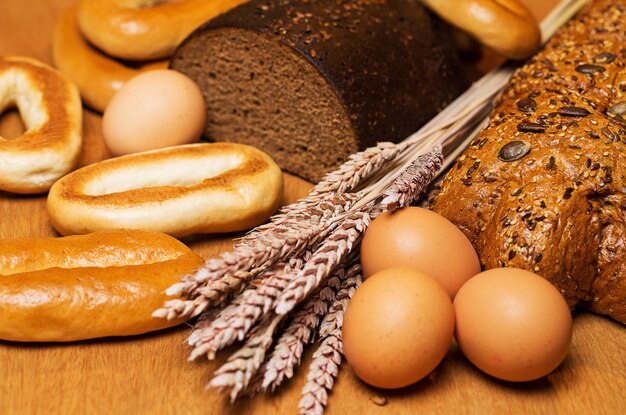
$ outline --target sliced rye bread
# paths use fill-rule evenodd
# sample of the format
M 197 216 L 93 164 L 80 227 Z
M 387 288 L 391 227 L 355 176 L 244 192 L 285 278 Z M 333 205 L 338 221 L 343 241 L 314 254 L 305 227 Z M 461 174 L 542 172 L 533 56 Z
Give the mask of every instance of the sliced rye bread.
M 211 20 L 191 34 L 178 48 L 169 65 L 192 78 L 201 87 L 207 104 L 208 119 L 205 134 L 208 140 L 241 142 L 255 146 L 270 154 L 283 169 L 314 182 L 347 159 L 349 155 L 381 141 L 400 141 L 423 125 L 459 93 L 465 83 L 458 58 L 442 22 L 433 17 L 416 0 L 262 0 L 253 0 Z

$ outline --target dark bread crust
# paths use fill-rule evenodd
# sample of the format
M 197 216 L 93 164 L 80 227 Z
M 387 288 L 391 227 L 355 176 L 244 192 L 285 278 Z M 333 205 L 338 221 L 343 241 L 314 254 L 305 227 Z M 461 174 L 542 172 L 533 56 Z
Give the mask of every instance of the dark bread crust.
M 492 112 L 490 123 L 459 159 L 444 180 L 440 194 L 435 199 L 433 208 L 459 226 L 473 243 L 485 268 L 508 266 L 531 270 L 550 280 L 563 293 L 571 308 L 582 302 L 595 311 L 626 323 L 626 121 L 626 97 L 626 1 L 598 0 L 558 33 L 539 54 L 518 70 Z M 503 161 L 502 146 L 515 141 L 529 143 L 530 151 L 516 161 Z
M 299 62 L 290 61 L 288 65 L 310 65 L 313 69 L 308 76 L 319 78 L 313 82 L 326 84 L 328 88 L 324 95 L 335 101 L 333 112 L 342 121 L 335 134 L 307 137 L 309 157 L 320 157 L 319 167 L 308 171 L 292 167 L 285 153 L 277 155 L 259 139 L 257 145 L 270 151 L 284 169 L 315 181 L 353 152 L 373 145 L 378 141 L 398 141 L 405 138 L 431 118 L 460 92 L 465 83 L 458 59 L 442 23 L 433 17 L 415 0 L 277 0 L 261 1 L 253 0 L 215 18 L 197 30 L 182 43 L 172 58 L 171 67 L 188 75 L 204 86 L 207 101 L 220 100 L 225 94 L 207 90 L 205 79 L 217 63 L 198 60 L 196 53 L 202 47 L 235 35 L 246 41 L 272 42 L 287 46 L 277 52 L 289 60 L 289 52 L 300 56 Z M 207 132 L 208 139 L 252 142 L 244 136 L 250 133 L 245 126 L 238 129 L 239 137 L 229 137 L 225 128 L 213 128 L 210 102 Z M 286 135 L 288 140 L 304 133 L 298 129 L 299 119 L 295 114 L 286 124 L 291 125 L 291 131 L 280 130 L 267 135 L 266 139 L 275 140 Z M 320 154 L 316 140 L 336 142 L 336 154 Z M 248 120 L 243 117 L 232 117 L 230 123 L 244 125 Z M 307 106 L 315 109 L 320 98 L 311 96 Z M 276 94 L 291 94 L 278 86 L 274 86 Z M 264 68 L 257 68 L 254 75 L 263 76 Z M 239 95 L 254 93 L 254 89 L 247 89 Z M 330 120 L 321 119 L 320 124 L 331 124 Z M 229 59 L 228 50 L 219 50 Z M 268 102 L 262 102 L 264 108 L 272 105 Z M 283 116 L 292 117 L 287 111 Z

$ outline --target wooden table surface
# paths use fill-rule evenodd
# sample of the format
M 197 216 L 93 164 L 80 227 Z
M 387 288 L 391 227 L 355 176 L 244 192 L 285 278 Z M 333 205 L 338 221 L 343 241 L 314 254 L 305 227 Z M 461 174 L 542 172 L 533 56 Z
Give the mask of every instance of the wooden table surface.
M 188 348 L 185 343 L 190 328 L 184 326 L 139 337 L 88 341 L 65 344 L 25 344 L 0 342 L 0 414 L 166 414 L 295 413 L 311 351 L 306 354 L 303 365 L 294 379 L 276 393 L 231 405 L 224 396 L 203 390 L 211 374 L 226 357 L 226 352 L 215 362 L 187 362 Z M 608 319 L 582 311 L 575 313 L 574 335 L 570 354 L 559 369 L 541 380 L 523 384 L 500 382 L 482 374 L 468 363 L 454 345 L 434 374 L 417 384 L 399 391 L 377 390 L 360 383 L 347 365 L 343 365 L 330 399 L 327 414 L 455 414 L 619 414 L 626 410 L 626 327 Z M 62 11 L 76 0 L 0 0 L 0 55 L 27 55 L 51 63 L 51 34 L 54 23 Z M 48 221 L 44 196 L 24 196 L 0 192 L 0 238 L 56 236 Z M 85 109 L 84 129 L 85 147 L 81 165 L 89 164 L 109 156 L 101 138 L 101 120 L 97 114 Z M 206 258 L 230 247 L 232 235 L 191 237 L 184 241 Z M 0 135 L 11 139 L 21 134 L 23 127 L 16 111 L 8 110 L 0 119 Z M 311 186 L 306 182 L 286 176 L 286 201 L 290 202 L 304 195 Z M 541 16 L 555 1 L 527 0 L 535 12 Z M 375 404 L 382 397 L 387 399 L 386 405 Z

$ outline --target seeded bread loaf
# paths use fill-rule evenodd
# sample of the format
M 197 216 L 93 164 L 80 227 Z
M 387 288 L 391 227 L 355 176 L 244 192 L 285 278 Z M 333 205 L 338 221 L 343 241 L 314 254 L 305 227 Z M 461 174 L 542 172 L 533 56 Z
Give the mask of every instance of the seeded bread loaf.
M 598 0 L 560 31 L 539 54 L 518 70 L 493 111 L 489 125 L 458 160 L 444 180 L 441 191 L 434 201 L 433 209 L 457 224 L 473 243 L 485 268 L 508 266 L 531 270 L 550 280 L 564 295 L 570 306 L 585 304 L 597 313 L 606 314 L 626 324 L 626 0 Z
M 258 147 L 271 155 L 283 169 L 315 182 L 351 154 L 381 141 L 399 141 L 415 131 L 457 95 L 464 84 L 459 63 L 442 23 L 430 15 L 416 0 L 252 0 L 210 21 L 190 35 L 176 51 L 171 61 L 171 67 L 189 76 L 202 88 L 207 105 L 208 119 L 205 134 L 209 140 L 240 142 Z

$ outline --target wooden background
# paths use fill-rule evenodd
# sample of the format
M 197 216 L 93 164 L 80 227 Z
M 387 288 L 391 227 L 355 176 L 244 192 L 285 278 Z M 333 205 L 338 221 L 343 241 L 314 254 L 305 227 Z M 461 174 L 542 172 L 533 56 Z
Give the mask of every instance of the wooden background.
M 89 341 L 66 344 L 24 344 L 0 342 L 0 414 L 176 414 L 295 413 L 311 351 L 307 353 L 303 365 L 293 380 L 275 394 L 244 401 L 231 406 L 225 396 L 203 390 L 212 373 L 227 356 L 224 352 L 217 362 L 187 362 L 188 348 L 184 342 L 190 328 L 182 327 L 138 337 Z M 454 413 L 471 414 L 623 414 L 626 407 L 626 327 L 607 319 L 584 312 L 576 312 L 572 347 L 569 356 L 557 371 L 538 381 L 522 384 L 500 382 L 482 374 L 468 363 L 454 345 L 434 374 L 415 385 L 399 391 L 376 390 L 361 383 L 346 364 L 342 367 L 327 410 L 327 414 L 450 414 Z M 76 0 L 0 0 L 0 55 L 27 55 L 51 63 L 51 35 L 54 23 L 62 11 Z M 0 192 L 0 238 L 56 236 L 47 219 L 44 196 L 21 196 Z M 109 157 L 100 137 L 100 116 L 86 109 L 84 124 L 85 148 L 81 163 L 85 165 Z M 206 236 L 184 240 L 206 259 L 231 246 L 231 235 L 215 237 Z M 10 138 L 18 137 L 24 129 L 16 111 L 8 111 L 0 117 L 0 135 Z M 286 203 L 306 194 L 311 185 L 289 176 L 286 180 Z M 557 1 L 525 0 L 540 17 Z M 382 398 L 386 398 L 386 405 L 375 404 Z

